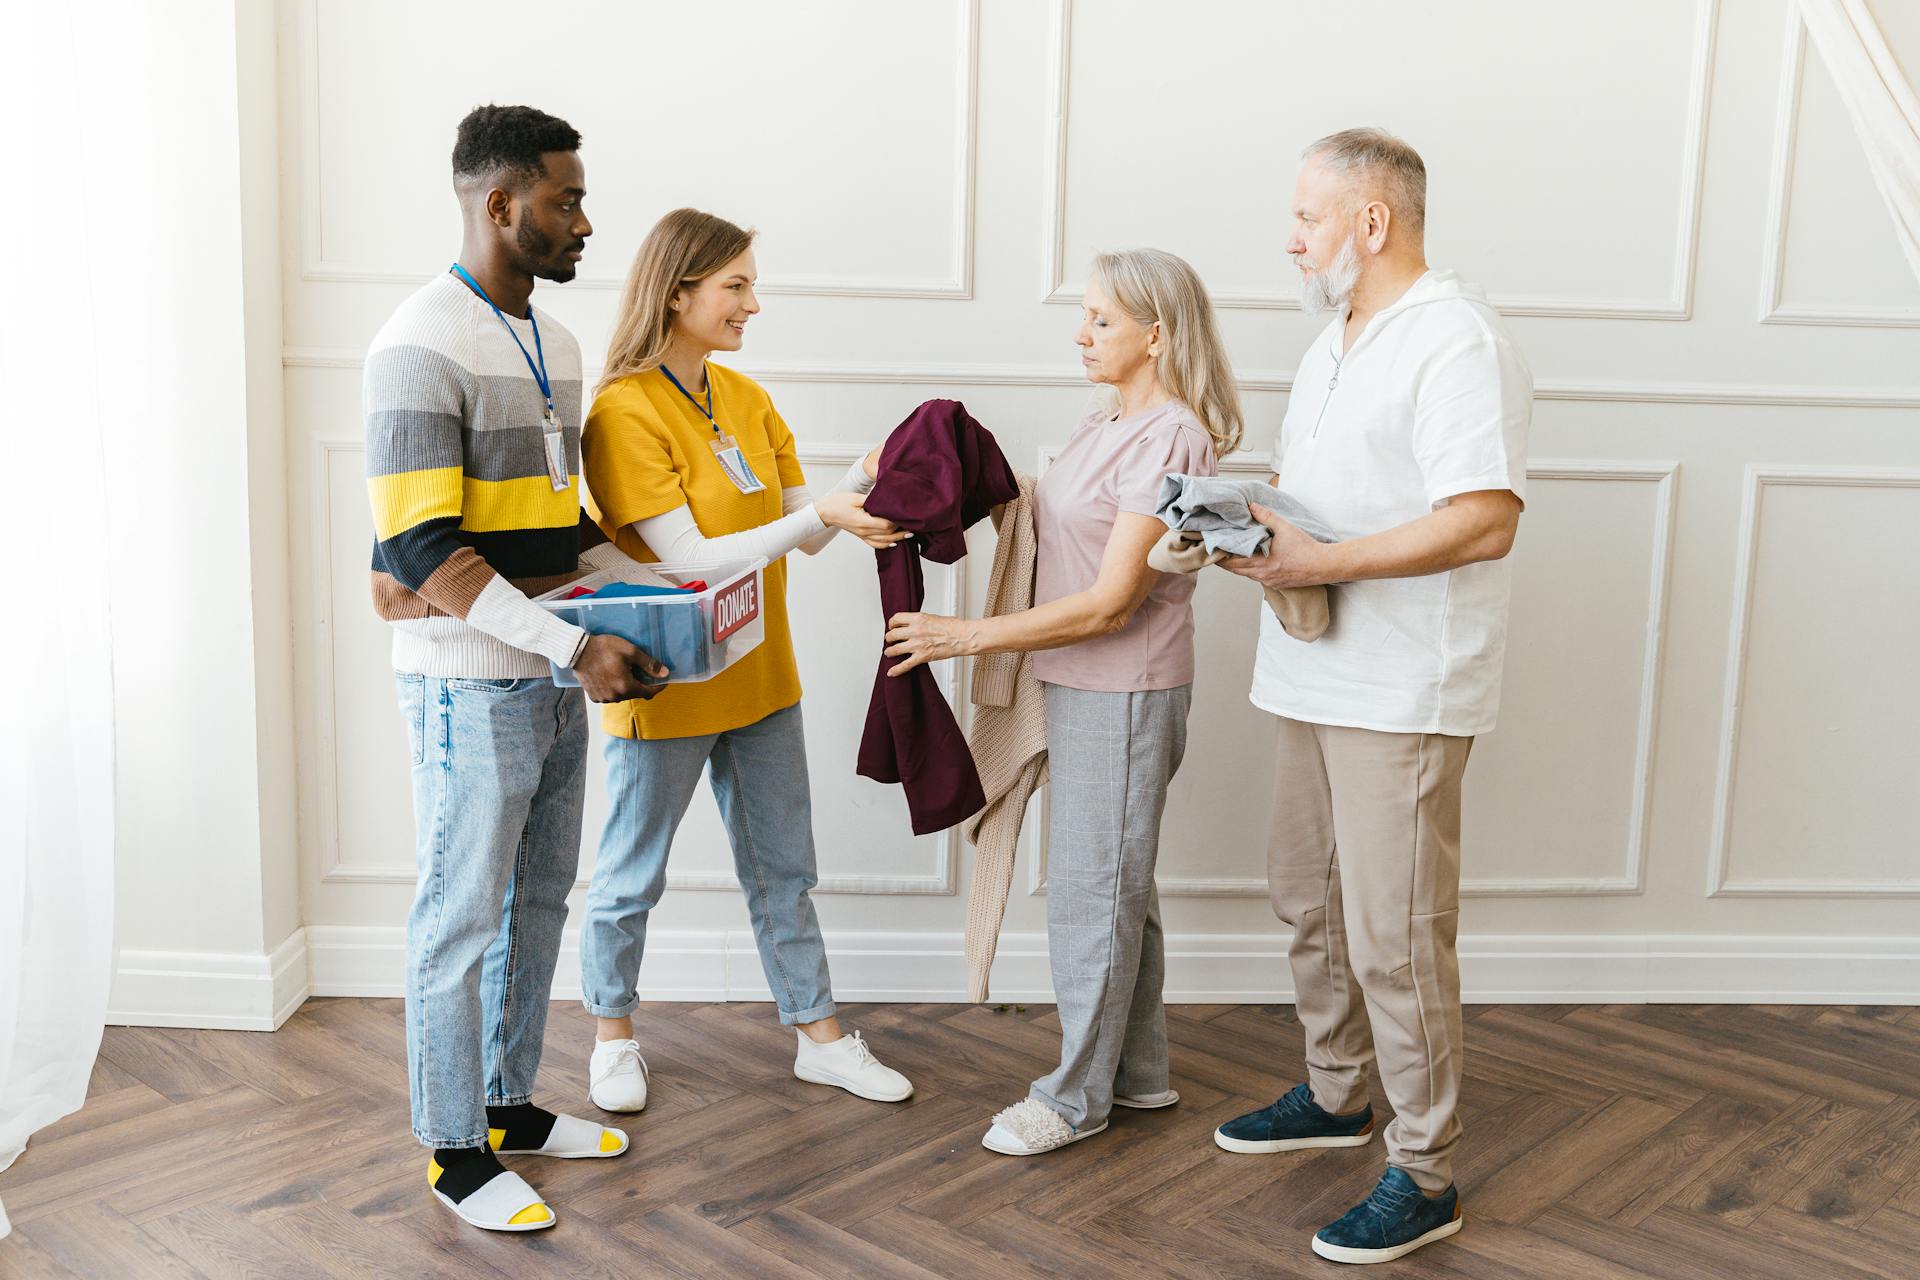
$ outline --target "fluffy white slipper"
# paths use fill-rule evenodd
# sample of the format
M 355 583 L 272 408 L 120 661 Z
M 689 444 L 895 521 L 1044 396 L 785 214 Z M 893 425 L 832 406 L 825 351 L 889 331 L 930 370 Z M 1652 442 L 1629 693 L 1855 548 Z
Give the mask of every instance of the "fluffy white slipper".
M 1158 1109 L 1174 1105 L 1179 1101 L 1178 1091 L 1170 1088 L 1159 1093 L 1142 1095 L 1127 1095 L 1115 1093 L 1112 1100 L 1115 1106 L 1133 1109 Z
M 457 1203 L 436 1189 L 432 1191 L 437 1200 L 469 1224 L 485 1230 L 508 1232 L 524 1232 L 544 1229 L 556 1225 L 557 1219 L 551 1209 L 519 1174 L 508 1171 L 499 1174 Z M 430 1160 L 429 1169 L 430 1189 L 440 1176 L 440 1165 Z
M 499 1146 L 504 1136 L 504 1130 L 491 1129 L 488 1136 L 497 1153 L 503 1155 L 533 1155 L 565 1159 L 590 1158 L 606 1158 L 620 1155 L 628 1149 L 629 1139 L 622 1130 L 600 1126 L 595 1122 L 560 1114 L 543 1145 L 535 1149 L 506 1149 Z
M 1056 1149 L 1104 1131 L 1108 1121 L 1086 1129 L 1077 1129 L 1049 1107 L 1031 1097 L 999 1112 L 982 1141 L 983 1146 L 997 1153 L 1016 1156 L 1029 1156 Z

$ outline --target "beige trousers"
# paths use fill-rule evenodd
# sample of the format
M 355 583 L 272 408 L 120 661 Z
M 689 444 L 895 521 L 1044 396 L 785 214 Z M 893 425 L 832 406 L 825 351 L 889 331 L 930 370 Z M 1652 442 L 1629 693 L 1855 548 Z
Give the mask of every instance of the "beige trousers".
M 1290 959 L 1313 1099 L 1329 1113 L 1355 1112 L 1368 1102 L 1367 1065 L 1374 1060 L 1396 1115 L 1385 1133 L 1388 1160 L 1430 1193 L 1444 1190 L 1452 1182 L 1451 1159 L 1461 1131 L 1456 1115 L 1461 1078 L 1462 1013 L 1456 947 L 1460 861 L 1461 781 L 1473 739 L 1316 725 L 1280 717 L 1268 873 L 1273 910 L 1295 930 Z

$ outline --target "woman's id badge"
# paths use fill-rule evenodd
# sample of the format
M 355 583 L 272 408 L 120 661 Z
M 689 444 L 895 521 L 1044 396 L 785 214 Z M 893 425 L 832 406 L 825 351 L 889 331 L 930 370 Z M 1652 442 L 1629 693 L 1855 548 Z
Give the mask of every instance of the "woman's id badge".
M 729 436 L 719 436 L 708 442 L 719 463 L 729 479 L 743 495 L 764 491 L 766 486 L 756 475 L 736 442 Z

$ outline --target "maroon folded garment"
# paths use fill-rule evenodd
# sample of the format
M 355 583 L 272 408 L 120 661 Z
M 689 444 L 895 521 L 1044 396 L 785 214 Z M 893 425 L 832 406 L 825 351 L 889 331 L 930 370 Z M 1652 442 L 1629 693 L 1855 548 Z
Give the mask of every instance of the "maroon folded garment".
M 865 510 L 916 535 L 891 548 L 877 552 L 883 627 L 894 613 L 920 611 L 925 596 L 920 557 L 945 565 L 966 555 L 965 530 L 1018 492 L 1014 474 L 992 436 L 955 401 L 937 400 L 920 405 L 889 437 L 878 464 L 879 477 L 866 499 Z M 857 773 L 878 781 L 902 783 L 915 835 L 939 831 L 965 820 L 985 806 L 985 799 L 973 758 L 951 710 L 926 665 L 896 679 L 886 673 L 899 660 L 881 656 L 857 762 Z

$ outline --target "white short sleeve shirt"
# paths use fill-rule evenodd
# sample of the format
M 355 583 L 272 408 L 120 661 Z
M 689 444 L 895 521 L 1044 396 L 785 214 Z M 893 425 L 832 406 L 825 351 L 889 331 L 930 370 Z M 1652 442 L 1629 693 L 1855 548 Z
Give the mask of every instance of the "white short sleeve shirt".
M 1458 494 L 1502 488 L 1525 500 L 1525 462 L 1532 401 L 1532 374 L 1497 313 L 1477 289 L 1460 283 L 1450 271 L 1429 271 L 1394 304 L 1375 315 L 1347 351 L 1340 352 L 1345 317 L 1332 322 L 1301 362 L 1272 460 L 1280 489 L 1321 514 L 1341 539 L 1385 531 L 1424 516 Z M 1387 731 L 1473 736 L 1493 729 L 1498 709 L 1510 585 L 1510 565 L 1501 559 L 1430 576 L 1339 584 L 1331 589 L 1331 627 L 1311 644 L 1293 640 L 1264 608 L 1250 700 L 1265 711 L 1307 722 Z

